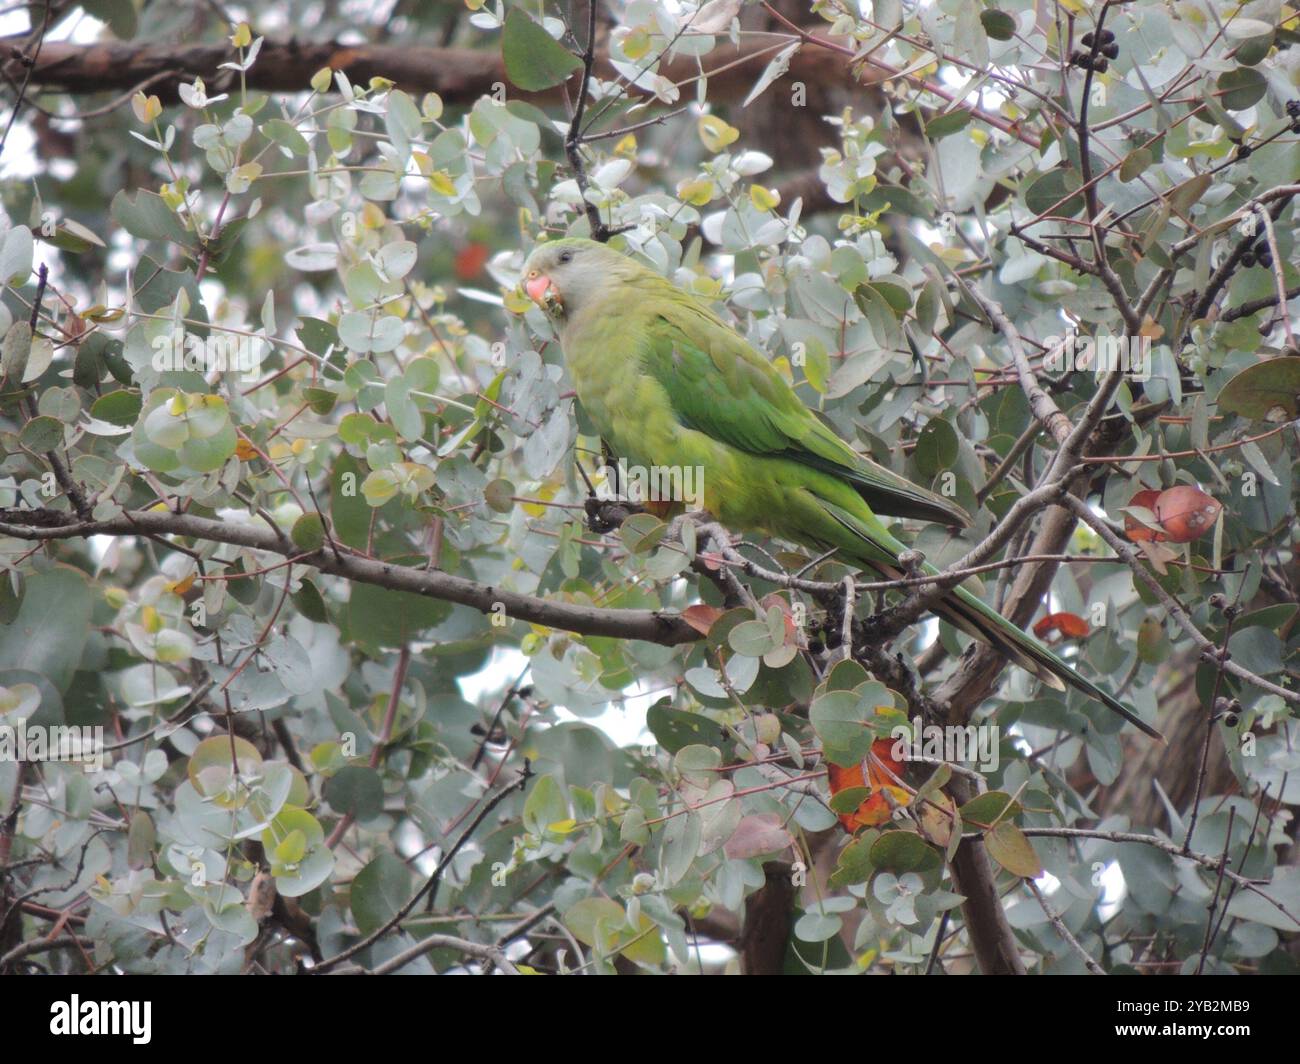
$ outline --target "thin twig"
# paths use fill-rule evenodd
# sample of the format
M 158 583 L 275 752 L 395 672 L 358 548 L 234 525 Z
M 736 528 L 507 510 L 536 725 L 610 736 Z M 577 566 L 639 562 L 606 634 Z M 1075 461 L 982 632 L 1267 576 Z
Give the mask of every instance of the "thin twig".
M 1032 879 L 1027 879 L 1023 882 L 1037 900 L 1044 913 L 1056 931 L 1083 961 L 1090 974 L 1097 975 L 1105 975 L 1106 973 L 1099 963 L 1089 955 L 1064 923 L 1060 915 L 1055 914 L 1049 906 L 1039 887 Z

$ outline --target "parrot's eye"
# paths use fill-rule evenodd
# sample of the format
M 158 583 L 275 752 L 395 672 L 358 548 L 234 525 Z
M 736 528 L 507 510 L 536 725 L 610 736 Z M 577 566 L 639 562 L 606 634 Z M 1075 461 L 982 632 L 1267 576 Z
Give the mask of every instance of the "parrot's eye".
M 568 251 L 561 253 L 558 261 L 562 264 L 569 263 L 573 257 L 573 253 Z

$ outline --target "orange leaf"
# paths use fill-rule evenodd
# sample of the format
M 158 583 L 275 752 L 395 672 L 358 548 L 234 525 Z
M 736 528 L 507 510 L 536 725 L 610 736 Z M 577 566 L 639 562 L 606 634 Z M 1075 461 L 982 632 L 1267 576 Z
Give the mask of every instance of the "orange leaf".
M 874 740 L 869 758 L 864 759 L 867 769 L 864 782 L 863 763 L 845 768 L 828 762 L 828 780 L 832 797 L 843 790 L 870 786 L 871 794 L 852 812 L 839 814 L 839 819 L 847 832 L 853 833 L 857 828 L 877 826 L 891 819 L 895 807 L 909 804 L 911 795 L 894 781 L 894 777 L 902 778 L 904 763 L 893 756 L 895 739 L 888 738 Z
M 1060 633 L 1063 638 L 1084 639 L 1090 634 L 1090 627 L 1085 619 L 1072 613 L 1066 612 L 1059 612 L 1045 616 L 1035 623 L 1033 630 L 1035 635 L 1041 639 L 1046 638 L 1048 634 L 1055 631 Z
M 704 636 L 708 635 L 713 625 L 724 611 L 718 608 L 704 604 L 696 604 L 685 608 L 682 612 L 682 618 L 694 629 Z

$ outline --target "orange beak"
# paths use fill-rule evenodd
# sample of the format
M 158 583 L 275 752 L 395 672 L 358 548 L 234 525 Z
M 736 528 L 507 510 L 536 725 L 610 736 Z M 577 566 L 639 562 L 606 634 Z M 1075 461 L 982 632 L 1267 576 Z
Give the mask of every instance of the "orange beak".
M 548 299 L 548 294 L 553 292 L 552 282 L 548 276 L 543 274 L 526 281 L 524 289 L 529 298 L 539 305 L 545 307 Z

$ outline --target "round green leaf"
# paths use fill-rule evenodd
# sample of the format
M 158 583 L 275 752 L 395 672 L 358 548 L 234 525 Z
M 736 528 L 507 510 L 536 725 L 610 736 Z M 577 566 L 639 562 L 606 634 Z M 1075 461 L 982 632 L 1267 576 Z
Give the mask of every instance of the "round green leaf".
M 1300 358 L 1280 357 L 1260 362 L 1246 368 L 1231 378 L 1219 392 L 1218 405 L 1220 410 L 1271 423 L 1280 423 L 1300 417 Z
M 512 7 L 505 19 L 502 42 L 502 53 L 507 75 L 513 84 L 526 91 L 538 91 L 558 85 L 582 67 L 581 61 L 555 41 L 545 29 L 521 9 Z
M 347 765 L 326 780 L 323 789 L 324 796 L 332 808 L 341 813 L 352 815 L 356 820 L 364 822 L 380 814 L 383 809 L 383 787 L 378 773 L 372 767 L 361 765 Z

